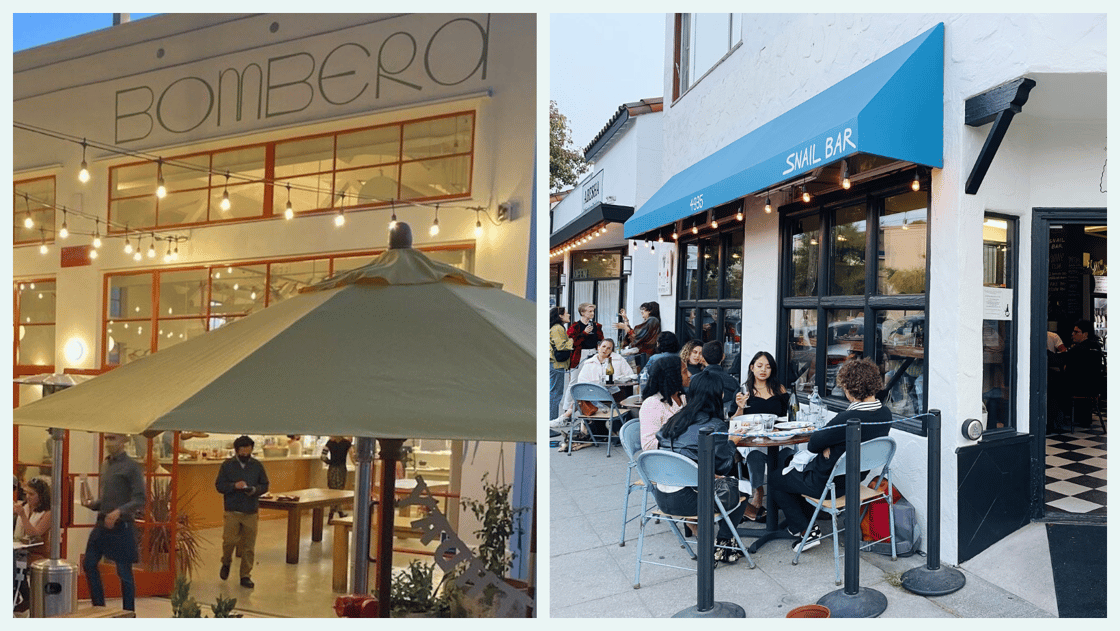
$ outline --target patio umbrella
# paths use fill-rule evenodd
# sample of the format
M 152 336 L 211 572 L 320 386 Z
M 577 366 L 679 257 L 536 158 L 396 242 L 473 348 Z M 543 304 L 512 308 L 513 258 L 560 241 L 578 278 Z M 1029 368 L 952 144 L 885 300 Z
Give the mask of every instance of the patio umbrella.
M 397 439 L 418 438 L 530 442 L 535 441 L 535 307 L 531 302 L 500 290 L 502 286 L 433 260 L 411 248 L 411 229 L 403 223 L 390 233 L 390 248 L 367 265 L 303 289 L 300 294 L 210 332 L 114 370 L 92 380 L 14 410 L 15 424 L 96 432 L 136 433 L 185 430 L 226 433 L 356 435 L 361 455 L 363 438 Z M 355 497 L 355 567 L 366 567 L 360 530 L 368 543 L 368 508 L 358 487 Z M 383 487 L 382 509 L 392 508 L 394 483 Z M 391 546 L 378 557 L 389 566 Z

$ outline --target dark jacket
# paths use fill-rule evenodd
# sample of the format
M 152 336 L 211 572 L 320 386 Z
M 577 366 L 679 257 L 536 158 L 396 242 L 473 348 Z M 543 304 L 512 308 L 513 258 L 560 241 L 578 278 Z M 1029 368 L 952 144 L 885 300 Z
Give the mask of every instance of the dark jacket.
M 722 382 L 724 394 L 723 401 L 724 404 L 733 403 L 740 386 L 739 381 L 732 376 L 720 365 L 708 365 L 703 371 L 712 373 L 718 377 Z
M 1068 394 L 1075 396 L 1096 396 L 1101 394 L 1105 391 L 1104 376 L 1104 356 L 1101 343 L 1097 337 L 1090 337 L 1082 342 L 1071 346 L 1067 352 L 1059 355 L 1060 360 L 1064 362 L 1068 387 Z
M 254 513 L 258 512 L 259 497 L 269 491 L 269 481 L 263 466 L 259 461 L 251 457 L 243 465 L 236 456 L 224 461 L 219 470 L 215 483 L 216 490 L 224 495 L 224 510 L 245 513 Z M 237 481 L 244 481 L 249 486 L 244 489 L 235 488 Z
M 846 450 L 846 431 L 847 421 L 852 418 L 859 419 L 861 423 L 861 442 L 888 435 L 891 425 L 887 424 L 894 418 L 889 408 L 883 406 L 876 410 L 849 409 L 838 414 L 824 427 L 813 432 L 807 445 L 808 451 L 819 454 L 808 463 L 805 468 L 806 481 L 813 488 L 823 491 L 829 476 L 837 461 Z M 844 475 L 838 475 L 835 479 L 838 496 L 844 494 Z M 831 451 L 827 459 L 821 454 L 827 448 Z
M 576 370 L 580 362 L 583 349 L 595 349 L 599 343 L 604 339 L 602 325 L 595 321 L 593 331 L 590 335 L 585 332 L 586 325 L 578 319 L 570 324 L 567 331 L 568 335 L 573 340 L 573 351 L 570 360 L 570 367 Z
M 699 415 L 698 422 L 688 427 L 682 435 L 674 439 L 669 438 L 663 434 L 666 426 L 662 427 L 657 434 L 660 449 L 673 451 L 698 462 L 698 443 L 700 428 L 711 426 L 713 433 L 726 432 L 730 429 L 728 421 L 704 415 Z M 734 447 L 726 436 L 716 435 L 714 439 L 714 469 L 716 474 L 724 476 L 734 474 Z

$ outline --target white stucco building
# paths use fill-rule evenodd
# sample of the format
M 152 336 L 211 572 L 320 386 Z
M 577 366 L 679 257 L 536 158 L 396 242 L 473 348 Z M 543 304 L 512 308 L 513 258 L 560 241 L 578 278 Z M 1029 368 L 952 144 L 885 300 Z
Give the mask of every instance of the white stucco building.
M 1047 407 L 1061 403 L 1047 387 L 1046 331 L 1055 331 L 1069 343 L 1074 322 L 1085 317 L 1102 327 L 1106 222 L 1105 16 L 1097 15 L 916 14 L 899 15 L 677 14 L 667 16 L 661 186 L 625 222 L 625 239 L 678 242 L 670 302 L 662 306 L 663 320 L 683 337 L 721 340 L 742 352 L 744 365 L 756 350 L 775 354 L 781 379 L 803 398 L 817 385 L 833 412 L 845 408 L 835 384 L 836 369 L 850 356 L 871 356 L 885 372 L 899 450 L 893 467 L 898 486 L 925 519 L 927 457 L 920 413 L 941 410 L 941 554 L 946 563 L 961 563 L 1031 520 L 1059 514 L 1102 515 L 1102 496 L 1086 493 L 1059 501 L 1046 486 Z M 979 441 L 961 433 L 967 419 L 980 419 L 985 429 Z M 634 276 L 648 263 L 635 254 Z

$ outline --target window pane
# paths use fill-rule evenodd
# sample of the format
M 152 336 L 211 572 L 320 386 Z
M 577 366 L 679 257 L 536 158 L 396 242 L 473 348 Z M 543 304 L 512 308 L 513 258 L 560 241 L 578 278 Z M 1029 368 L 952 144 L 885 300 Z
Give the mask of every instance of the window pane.
M 270 280 L 269 305 L 298 294 L 299 290 L 325 279 L 328 275 L 330 267 L 330 259 L 316 259 L 316 260 L 276 263 L 270 265 Z
M 403 159 L 408 160 L 469 152 L 472 146 L 471 138 L 473 129 L 472 116 L 464 115 L 453 117 L 432 119 L 404 125 L 403 136 L 404 134 Z
M 691 80 L 693 84 L 729 51 L 730 13 L 693 13 L 691 17 L 691 26 L 690 41 L 691 47 L 690 72 Z
M 718 237 L 713 237 L 701 241 L 701 276 L 703 280 L 702 293 L 701 298 L 719 298 L 718 287 L 720 277 L 719 262 L 719 244 Z
M 356 257 L 339 257 L 334 259 L 333 264 L 333 271 L 331 276 L 335 276 L 346 271 L 367 265 L 372 262 L 374 257 L 370 255 L 365 255 Z
M 203 222 L 207 221 L 207 189 L 202 189 L 184 192 L 170 193 L 163 199 L 158 200 L 158 224 L 163 226 Z M 117 202 L 122 205 L 127 202 Z M 138 216 L 137 221 L 141 220 Z
M 251 266 L 216 268 L 212 271 L 210 309 L 212 314 L 243 316 L 263 308 L 265 304 L 265 293 L 264 289 L 266 267 L 262 265 Z
M 110 365 L 123 365 L 148 355 L 151 351 L 151 329 L 148 321 L 116 323 L 107 327 L 106 363 Z
M 159 320 L 158 339 L 158 350 L 165 350 L 177 344 L 198 336 L 206 332 L 205 319 L 176 319 L 172 320 Z
M 276 183 L 273 187 L 273 214 L 282 215 L 289 199 L 289 192 L 285 184 L 291 184 L 290 197 L 294 213 L 298 213 L 329 208 L 331 207 L 334 176 L 329 173 L 294 178 Z
M 725 298 L 741 299 L 743 290 L 744 234 L 741 230 L 731 233 L 727 254 L 727 263 L 725 269 Z
M 886 295 L 905 294 L 925 294 L 925 285 L 928 194 L 922 190 L 886 198 L 879 222 L 879 253 L 878 292 Z
M 275 148 L 275 163 L 274 170 L 276 179 L 334 170 L 334 137 L 326 137 L 282 143 L 278 143 Z
M 894 414 L 906 417 L 924 413 L 924 363 L 925 311 L 887 310 L 876 312 L 876 326 L 880 355 L 877 362 L 884 373 L 884 387 L 889 386 L 887 404 Z
M 146 196 L 111 202 L 110 207 L 110 218 L 113 223 L 126 225 L 132 228 L 155 225 L 156 211 L 156 198 L 154 194 Z
M 788 351 L 790 374 L 790 380 L 793 384 L 793 390 L 798 393 L 810 394 L 815 381 L 817 358 L 816 354 L 817 316 L 817 309 L 793 309 L 789 311 L 788 334 Z
M 205 269 L 167 272 L 160 273 L 159 317 L 197 315 L 205 315 L 207 273 Z
M 55 322 L 56 288 L 54 281 L 40 281 L 33 283 L 21 283 L 19 290 L 19 324 L 50 323 Z
M 241 177 L 230 180 L 231 187 L 235 182 L 244 182 L 244 178 L 260 179 L 264 177 L 265 147 L 260 146 L 232 150 L 214 154 L 212 158 L 213 170 L 215 174 L 212 178 L 212 187 L 224 186 L 225 180 L 224 174 L 226 171 Z
M 338 172 L 336 176 L 336 190 L 340 193 L 344 191 L 348 194 L 347 206 L 358 204 L 365 205 L 383 202 L 398 198 L 398 173 L 400 166 L 395 164 L 386 166 L 364 168 L 348 171 Z M 356 192 L 361 199 L 357 202 L 350 201 Z
M 575 253 L 572 260 L 574 278 L 582 279 L 591 278 L 606 278 L 611 277 L 618 278 L 621 274 L 621 254 L 617 251 L 584 251 Z
M 455 250 L 447 250 L 425 251 L 425 253 L 430 259 L 446 263 L 473 274 L 474 266 L 474 249 L 457 249 Z
M 49 365 L 54 364 L 55 356 L 55 328 L 54 324 L 36 325 L 26 325 L 21 323 L 19 327 L 19 339 L 16 363 L 20 365 Z
M 700 277 L 699 266 L 699 244 L 695 243 L 690 243 L 685 246 L 685 260 L 684 285 L 681 299 L 686 300 L 694 300 L 699 298 L 699 281 Z
M 337 142 L 337 169 L 344 169 L 360 166 L 382 164 L 399 161 L 400 131 L 400 126 L 393 125 L 385 127 L 339 135 Z
M 683 324 L 682 334 L 678 338 L 682 344 L 690 340 L 699 339 L 699 332 L 697 326 L 697 308 L 687 308 L 681 310 L 681 320 Z
M 141 164 L 119 167 L 110 169 L 110 194 L 112 199 L 134 196 L 154 196 L 157 184 L 157 163 L 146 162 Z
M 108 318 L 117 320 L 122 319 L 151 318 L 152 286 L 152 275 L 149 273 L 137 274 L 110 276 L 109 283 Z
M 741 370 L 741 343 L 742 309 L 723 309 L 723 335 L 724 357 L 723 366 L 730 374 L 738 378 Z
M 42 240 L 54 241 L 54 222 L 55 182 L 53 177 L 15 183 L 13 189 L 13 241 L 17 243 L 38 242 Z M 29 212 L 34 225 L 30 229 L 24 225 Z
M 831 232 L 832 263 L 833 265 L 831 295 L 860 295 L 864 293 L 865 283 L 866 221 L 866 204 L 836 210 L 836 220 Z
M 209 172 L 210 164 L 210 155 L 203 155 L 186 158 L 178 158 L 174 159 L 175 164 L 165 163 L 162 168 L 166 188 L 169 193 L 189 189 L 206 188 L 209 184 L 210 176 Z M 215 183 L 221 180 L 215 175 Z
M 471 160 L 470 156 L 454 157 L 402 164 L 401 169 L 401 188 L 400 199 L 414 199 L 465 194 L 469 190 Z
M 791 252 L 793 261 L 792 288 L 791 295 L 796 296 L 811 296 L 816 295 L 820 250 L 819 240 L 820 236 L 820 216 L 812 216 L 793 221 Z
M 211 221 L 224 219 L 261 216 L 263 211 L 264 183 L 256 183 L 229 187 L 230 206 L 229 210 L 223 211 L 219 208 L 225 188 L 210 188 L 210 210 L 209 215 Z
M 700 320 L 699 335 L 699 339 L 705 343 L 717 339 L 717 329 L 716 324 L 718 316 L 718 309 L 714 308 L 699 309 Z
M 821 394 L 844 398 L 844 392 L 836 382 L 836 376 L 841 366 L 850 359 L 857 359 L 863 356 L 864 344 L 864 319 L 862 310 L 844 310 L 826 310 L 827 326 L 825 391 Z
M 983 404 L 987 414 L 987 430 L 1011 427 L 1011 387 L 1009 381 L 1011 373 L 1011 351 L 1014 345 L 1012 320 L 987 320 L 983 321 L 982 337 L 983 377 L 982 394 Z M 988 287 L 1013 288 L 1011 262 L 1013 225 L 1007 220 L 986 215 L 983 230 L 984 285 Z

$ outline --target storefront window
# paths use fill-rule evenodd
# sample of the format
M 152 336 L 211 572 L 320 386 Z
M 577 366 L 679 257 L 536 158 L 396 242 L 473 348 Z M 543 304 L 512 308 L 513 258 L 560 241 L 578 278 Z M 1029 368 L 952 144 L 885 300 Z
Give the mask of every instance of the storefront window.
M 694 242 L 684 246 L 685 255 L 681 297 L 685 300 L 694 300 L 699 298 L 700 272 L 699 261 L 699 252 L 700 248 L 699 244 Z
M 1014 328 L 1014 250 L 1016 222 L 1015 218 L 988 214 L 985 218 L 983 230 L 984 289 L 984 316 L 982 331 L 983 379 L 982 388 L 982 400 L 987 419 L 986 431 L 1014 428 L 1013 418 L 1014 349 L 1015 345 Z
M 911 416 L 926 411 L 924 345 L 926 302 L 926 273 L 928 181 L 922 181 L 920 191 L 909 190 L 910 181 L 900 175 L 857 192 L 838 192 L 821 199 L 817 208 L 807 211 L 799 201 L 782 210 L 797 215 L 782 217 L 788 257 L 785 263 L 782 303 L 787 312 L 784 353 L 789 382 L 800 396 L 807 397 L 815 385 L 834 409 L 848 405 L 835 379 L 840 367 L 851 358 L 873 357 L 884 373 L 884 385 L 889 386 L 885 402 L 897 416 Z M 914 422 L 908 429 L 917 431 L 920 423 Z M 816 282 L 821 273 L 828 283 Z
M 572 256 L 573 278 L 578 279 L 616 277 L 620 276 L 621 264 L 621 253 L 615 249 L 611 251 L 577 251 Z
M 733 229 L 703 236 L 699 240 L 680 244 L 685 254 L 681 271 L 682 297 L 678 303 L 677 331 L 682 343 L 693 338 L 703 342 L 718 341 L 724 345 L 724 366 L 730 373 L 738 375 L 740 368 L 742 313 L 743 257 L 743 231 Z
M 55 180 L 54 175 L 30 180 L 15 181 L 13 185 L 13 236 L 15 245 L 26 244 L 37 244 L 44 240 L 48 243 L 54 242 L 54 224 Z M 28 228 L 25 222 L 29 216 L 33 227 Z
M 36 281 L 22 281 L 17 284 L 15 300 L 16 322 L 16 365 L 31 365 L 46 366 L 54 364 L 55 350 L 56 291 L 54 280 L 40 280 Z

